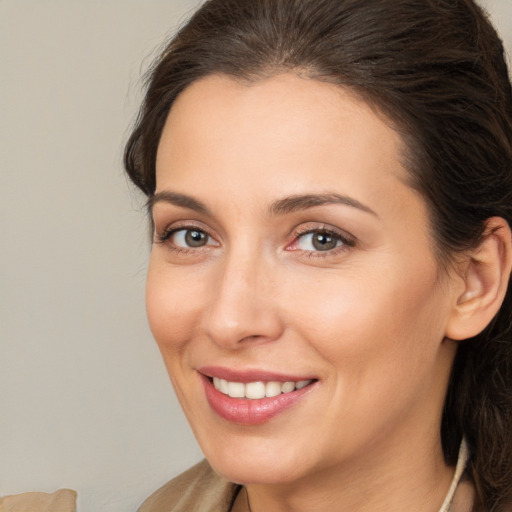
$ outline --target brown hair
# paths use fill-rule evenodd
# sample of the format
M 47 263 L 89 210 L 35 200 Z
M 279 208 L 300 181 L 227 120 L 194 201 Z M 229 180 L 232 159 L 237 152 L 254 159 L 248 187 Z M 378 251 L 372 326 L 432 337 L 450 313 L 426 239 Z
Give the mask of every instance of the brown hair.
M 484 231 L 486 218 L 501 216 L 512 226 L 512 92 L 501 42 L 481 9 L 471 0 L 213 0 L 207 1 L 169 43 L 149 75 L 146 97 L 125 151 L 125 167 L 132 181 L 150 198 L 155 192 L 155 156 L 167 114 L 178 94 L 192 82 L 209 74 L 220 73 L 251 82 L 289 69 L 352 89 L 389 118 L 401 134 L 408 150 L 406 159 L 411 185 L 423 195 L 429 207 L 439 260 L 447 264 L 454 253 L 476 246 Z M 454 464 L 462 436 L 466 438 L 471 451 L 469 470 L 478 495 L 474 511 L 504 512 L 512 503 L 512 293 L 510 288 L 496 319 L 479 335 L 459 345 L 446 400 L 441 433 L 446 462 Z

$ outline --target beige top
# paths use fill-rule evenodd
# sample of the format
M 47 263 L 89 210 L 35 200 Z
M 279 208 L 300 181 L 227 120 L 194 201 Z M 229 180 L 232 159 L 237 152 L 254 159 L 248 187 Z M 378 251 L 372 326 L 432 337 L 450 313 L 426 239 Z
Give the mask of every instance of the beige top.
M 214 472 L 206 460 L 199 463 L 166 484 L 145 500 L 137 512 L 229 512 L 241 487 L 223 479 Z
M 0 499 L 0 512 L 76 512 L 76 492 L 68 489 L 61 489 L 53 493 L 31 492 L 10 496 L 6 496 Z
M 242 486 L 228 482 L 217 475 L 205 460 L 198 464 L 169 482 L 148 498 L 140 508 L 138 512 L 229 512 Z M 76 512 L 76 492 L 68 489 L 62 489 L 52 494 L 32 492 L 0 498 L 0 512 Z M 468 455 L 467 447 L 463 441 L 461 448 L 455 474 L 447 496 L 439 512 L 471 512 L 474 496 L 473 488 L 470 482 L 463 477 Z
M 205 459 L 166 484 L 149 497 L 137 511 L 139 512 L 229 512 L 241 487 L 223 479 L 214 472 Z M 460 451 L 456 469 L 448 494 L 439 512 L 471 512 L 474 498 L 473 485 L 463 476 L 468 457 L 468 449 L 463 441 Z

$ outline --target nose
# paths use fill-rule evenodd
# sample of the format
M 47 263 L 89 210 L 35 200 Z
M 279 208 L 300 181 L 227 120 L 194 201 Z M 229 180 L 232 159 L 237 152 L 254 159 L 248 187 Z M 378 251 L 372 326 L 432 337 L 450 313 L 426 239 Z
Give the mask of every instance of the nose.
M 218 269 L 213 283 L 214 291 L 211 295 L 209 306 L 203 317 L 205 334 L 215 343 L 225 348 L 234 349 L 239 348 L 249 342 L 266 342 L 278 339 L 282 333 L 283 324 L 276 298 L 277 277 L 275 268 L 256 257 L 234 255 L 222 263 L 222 268 Z

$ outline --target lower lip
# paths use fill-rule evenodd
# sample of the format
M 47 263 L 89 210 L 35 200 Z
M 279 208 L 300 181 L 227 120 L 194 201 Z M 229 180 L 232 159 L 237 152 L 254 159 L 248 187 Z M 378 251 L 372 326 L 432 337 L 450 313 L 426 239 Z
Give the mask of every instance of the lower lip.
M 315 383 L 310 384 L 302 389 L 287 393 L 283 393 L 275 397 L 269 397 L 261 399 L 249 399 L 233 398 L 217 390 L 209 378 L 201 374 L 207 400 L 212 409 L 222 418 L 233 423 L 245 425 L 257 425 L 265 423 L 297 403 L 315 387 Z

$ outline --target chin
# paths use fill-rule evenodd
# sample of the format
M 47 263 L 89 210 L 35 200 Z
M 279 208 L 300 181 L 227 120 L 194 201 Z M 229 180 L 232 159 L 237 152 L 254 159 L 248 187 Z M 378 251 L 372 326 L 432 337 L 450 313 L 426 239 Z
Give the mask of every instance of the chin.
M 303 457 L 290 447 L 273 447 L 261 440 L 250 443 L 229 443 L 229 446 L 219 447 L 208 446 L 204 451 L 206 457 L 215 472 L 227 480 L 236 483 L 244 485 L 251 484 L 282 484 L 300 479 L 304 473 L 304 468 L 308 466 L 302 461 Z
M 213 468 L 215 472 L 227 480 L 241 485 L 258 484 L 272 485 L 273 484 L 283 484 L 300 479 L 300 475 L 295 472 L 291 467 L 284 465 L 264 464 L 259 460 L 255 461 L 239 455 L 239 460 L 235 461 L 229 460 L 209 460 L 210 464 Z

